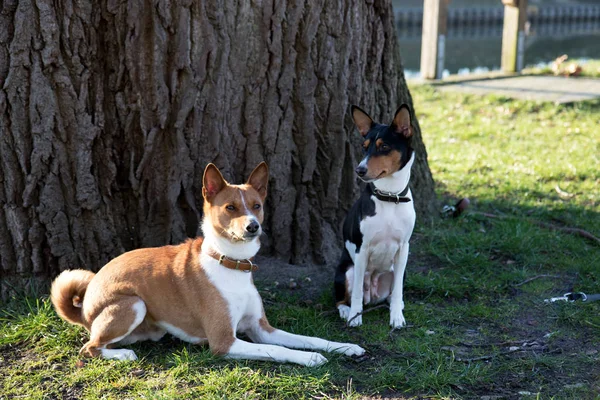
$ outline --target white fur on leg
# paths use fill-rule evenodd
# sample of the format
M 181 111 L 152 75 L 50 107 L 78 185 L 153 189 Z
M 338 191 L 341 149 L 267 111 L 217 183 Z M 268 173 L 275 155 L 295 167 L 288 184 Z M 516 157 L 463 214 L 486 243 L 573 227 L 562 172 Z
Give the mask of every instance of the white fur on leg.
M 126 340 L 136 327 L 144 320 L 147 310 L 145 303 L 140 299 L 132 305 L 132 310 L 135 314 L 134 320 L 128 330 L 124 335 L 114 338 L 106 344 L 110 344 L 120 342 L 126 343 Z M 136 341 L 129 341 L 131 344 Z
M 339 314 L 342 319 L 346 321 L 348 320 L 348 318 L 350 311 L 350 307 L 344 304 L 339 304 L 338 307 Z
M 405 326 L 406 322 L 403 313 L 404 306 L 403 297 L 403 279 L 408 257 L 409 247 L 409 243 L 403 243 L 397 253 L 394 265 L 394 283 L 390 303 L 390 325 L 394 328 L 399 328 Z
M 100 349 L 102 357 L 106 359 L 115 359 L 123 361 L 133 361 L 137 360 L 137 356 L 133 350 L 125 349 Z
M 368 258 L 368 250 L 365 248 L 361 248 L 361 251 L 356 256 L 354 267 L 354 279 L 352 283 L 352 287 L 350 311 L 347 320 L 350 327 L 362 326 L 362 315 L 358 315 L 363 311 L 363 288 Z
M 320 338 L 293 334 L 282 330 L 276 329 L 270 332 L 258 328 L 253 331 L 248 333 L 251 339 L 256 342 L 285 346 L 286 347 L 307 350 L 321 350 L 329 352 L 337 352 L 350 356 L 363 354 L 366 352 L 360 346 L 348 343 L 343 343 L 330 341 Z
M 288 349 L 284 347 L 272 345 L 251 343 L 236 339 L 225 356 L 226 358 L 241 359 L 245 359 L 294 363 L 310 367 L 318 366 L 324 364 L 328 360 L 319 353 L 294 350 Z
M 390 326 L 395 329 L 400 328 L 406 326 L 406 322 L 403 313 L 402 309 L 404 308 L 404 304 L 405 303 L 401 302 L 400 308 L 396 310 L 390 312 Z

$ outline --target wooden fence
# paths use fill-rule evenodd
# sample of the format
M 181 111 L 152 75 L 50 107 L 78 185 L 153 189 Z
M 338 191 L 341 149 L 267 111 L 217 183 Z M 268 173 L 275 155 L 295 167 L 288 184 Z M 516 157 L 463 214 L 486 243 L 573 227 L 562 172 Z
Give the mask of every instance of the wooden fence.
M 527 10 L 527 19 L 532 23 L 546 23 L 563 24 L 593 22 L 600 22 L 600 4 L 598 5 L 588 5 L 566 6 L 552 5 L 541 7 L 533 6 L 529 6 Z M 502 24 L 504 16 L 504 8 L 499 3 L 499 7 L 475 7 L 449 8 L 447 12 L 447 20 L 448 26 L 457 27 L 465 25 L 479 25 Z M 396 20 L 398 27 L 402 29 L 414 27 L 422 27 L 424 10 L 421 8 L 411 8 L 401 8 L 395 12 Z
M 540 27 L 564 27 L 556 32 L 570 31 L 571 26 L 577 28 L 600 26 L 600 5 L 551 5 L 540 7 L 534 6 L 528 7 L 527 0 L 502 0 L 497 7 L 448 8 L 450 0 L 424 0 L 424 8 L 402 8 L 395 13 L 399 31 L 417 29 L 422 30 L 421 63 L 421 76 L 426 79 L 440 79 L 444 68 L 445 42 L 449 27 L 455 32 L 465 27 L 486 29 L 491 26 L 502 26 L 502 71 L 509 73 L 519 72 L 523 67 L 526 27 L 533 25 Z

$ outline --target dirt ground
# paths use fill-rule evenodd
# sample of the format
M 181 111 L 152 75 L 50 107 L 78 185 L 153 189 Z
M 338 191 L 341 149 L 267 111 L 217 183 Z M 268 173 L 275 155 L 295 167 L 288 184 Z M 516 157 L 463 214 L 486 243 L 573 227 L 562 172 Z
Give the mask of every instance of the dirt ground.
M 275 258 L 261 256 L 257 256 L 255 260 L 260 269 L 254 273 L 254 279 L 258 285 L 264 288 L 276 288 L 280 291 L 290 290 L 302 300 L 316 299 L 325 290 L 332 289 L 335 269 L 335 265 L 317 265 L 313 264 L 299 265 L 293 265 Z
M 255 260 L 260 269 L 254 273 L 254 279 L 259 286 L 270 288 L 275 287 L 280 290 L 287 289 L 293 291 L 301 300 L 315 299 L 326 290 L 332 291 L 335 271 L 337 264 L 323 265 L 310 264 L 298 265 L 293 265 L 276 258 L 258 255 Z M 441 262 L 434 257 L 421 254 L 410 253 L 407 268 L 407 273 L 422 273 L 432 268 L 442 268 Z M 414 232 L 411 241 L 411 246 L 418 246 L 423 239 L 421 234 Z

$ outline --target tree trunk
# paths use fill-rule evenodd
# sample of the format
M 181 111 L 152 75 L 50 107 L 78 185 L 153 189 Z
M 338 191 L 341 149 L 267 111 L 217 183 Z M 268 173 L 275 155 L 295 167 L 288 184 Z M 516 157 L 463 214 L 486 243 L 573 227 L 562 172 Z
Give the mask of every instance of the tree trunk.
M 88 0 L 3 0 L 0 4 L 0 276 L 5 283 L 33 276 L 50 277 L 67 268 L 98 269 L 114 256 L 134 248 L 176 243 L 200 233 L 202 172 L 207 162 L 214 162 L 231 182 L 241 183 L 258 162 L 267 160 L 271 173 L 263 246 L 266 252 L 293 262 L 332 262 L 340 249 L 340 223 L 358 192 L 353 170 L 360 156 L 360 141 L 349 114 L 349 104 L 358 104 L 378 120 L 389 121 L 398 104 L 411 101 L 401 67 L 390 1 L 338 0 L 244 1 L 138 0 L 97 2 Z M 415 143 L 417 153 L 412 184 L 419 216 L 431 215 L 435 207 L 433 185 L 417 121 Z

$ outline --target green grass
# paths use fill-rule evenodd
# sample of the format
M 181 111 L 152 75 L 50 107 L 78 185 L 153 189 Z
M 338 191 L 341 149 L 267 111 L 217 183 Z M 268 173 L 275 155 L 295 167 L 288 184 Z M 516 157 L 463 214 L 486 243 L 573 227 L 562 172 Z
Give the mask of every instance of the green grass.
M 440 198 L 450 205 L 463 196 L 471 199 L 471 208 L 459 218 L 440 220 L 430 225 L 419 225 L 413 237 L 405 294 L 407 329 L 389 332 L 387 310 L 382 309 L 364 314 L 362 327 L 348 330 L 332 312 L 332 298 L 327 288 L 316 302 L 321 308 L 304 304 L 284 290 L 264 306 L 272 325 L 294 332 L 359 343 L 368 350 L 368 358 L 360 361 L 327 353 L 330 363 L 315 369 L 269 363 L 225 360 L 212 356 L 207 349 L 170 339 L 131 346 L 141 359 L 130 363 L 94 359 L 81 364 L 77 354 L 88 333 L 59 320 L 45 298 L 12 300 L 0 310 L 0 398 L 234 398 L 360 398 L 367 396 L 422 398 L 479 398 L 487 395 L 501 398 L 582 399 L 600 398 L 600 303 L 544 304 L 543 300 L 572 290 L 600 294 L 600 246 L 584 238 L 538 226 L 536 221 L 581 228 L 600 237 L 600 101 L 568 106 L 439 92 L 427 85 L 411 88 Z M 476 212 L 493 213 L 503 218 L 490 218 Z M 553 275 L 523 283 L 539 275 Z

